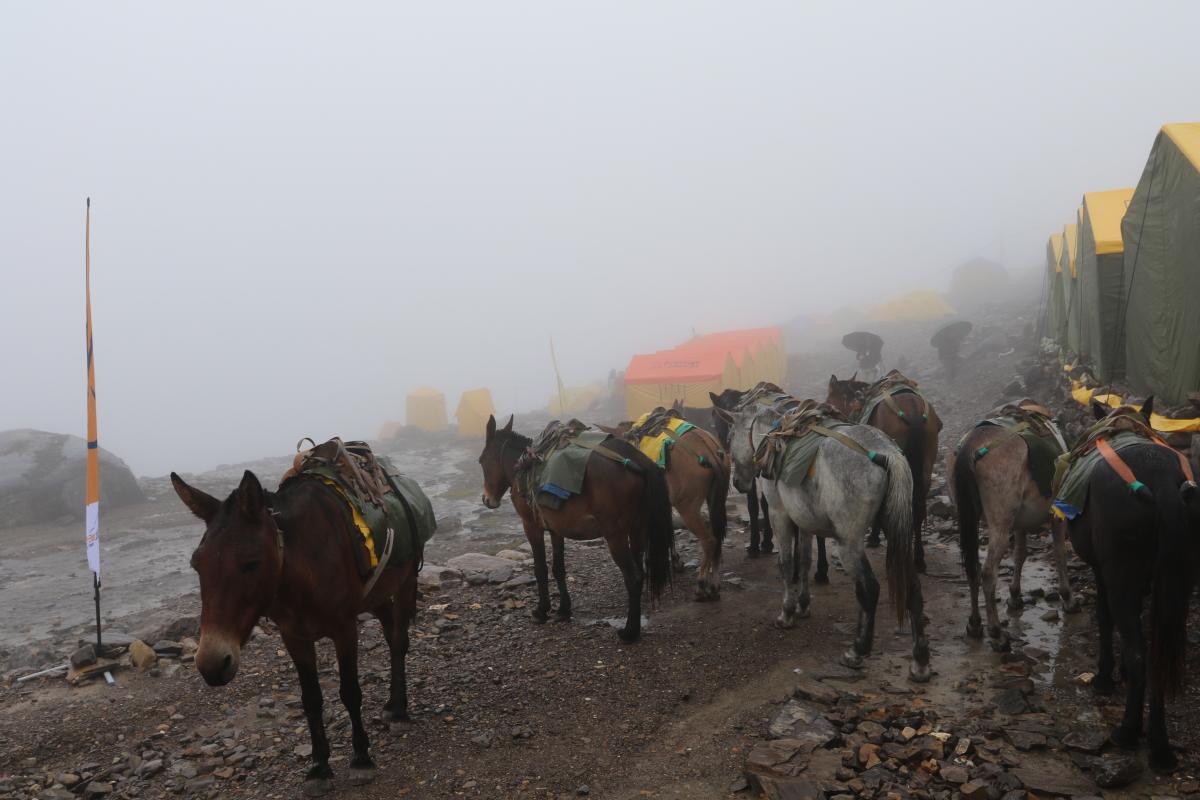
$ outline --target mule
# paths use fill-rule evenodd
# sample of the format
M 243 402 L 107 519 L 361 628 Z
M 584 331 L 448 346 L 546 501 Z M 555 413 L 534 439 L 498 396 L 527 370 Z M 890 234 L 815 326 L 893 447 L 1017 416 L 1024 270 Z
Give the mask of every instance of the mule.
M 1092 688 L 1100 695 L 1114 692 L 1113 628 L 1119 631 L 1122 644 L 1121 673 L 1127 685 L 1123 719 L 1111 738 L 1122 748 L 1135 749 L 1142 734 L 1144 705 L 1149 692 L 1149 723 L 1147 733 L 1152 768 L 1170 770 L 1178 763 L 1168 738 L 1165 717 L 1165 697 L 1179 694 L 1185 676 L 1184 659 L 1187 646 L 1187 615 L 1197 567 L 1200 512 L 1195 485 L 1188 481 L 1175 451 L 1149 440 L 1120 450 L 1119 456 L 1143 485 L 1137 492 L 1105 461 L 1097 465 L 1090 476 L 1087 500 L 1081 514 L 1068 523 L 1070 540 L 1077 554 L 1091 567 L 1097 584 L 1096 613 L 1099 641 L 1098 666 Z M 1149 650 L 1142 626 L 1143 603 L 1149 595 Z M 1153 398 L 1148 398 L 1141 411 L 1147 425 L 1153 408 Z M 1093 411 L 1098 420 L 1107 416 L 1111 409 L 1093 403 Z
M 912 514 L 915 561 L 919 572 L 927 572 L 923 541 L 923 529 L 927 516 L 927 500 L 932 481 L 932 473 L 938 450 L 938 439 L 942 424 L 934 407 L 919 395 L 909 392 L 900 392 L 891 397 L 903 413 L 903 417 L 887 403 L 877 403 L 868 419 L 861 421 L 881 430 L 894 440 L 906 457 L 913 477 Z M 855 376 L 842 382 L 834 375 L 830 376 L 826 401 L 849 419 L 858 420 L 868 399 L 871 384 L 857 381 Z M 879 547 L 879 527 L 874 525 L 867 542 L 873 547 Z
M 1010 436 L 1005 428 L 995 425 L 981 425 L 970 430 L 947 459 L 947 474 L 952 476 L 949 489 L 957 511 L 960 550 L 971 593 L 971 608 L 966 628 L 969 638 L 982 638 L 983 630 L 979 606 L 980 577 L 979 532 L 980 521 L 986 520 L 990 532 L 982 578 L 989 640 L 994 650 L 1003 651 L 1010 649 L 1010 639 L 1001 627 L 995 591 L 997 570 L 1013 541 L 1013 569 L 1007 605 L 1011 613 L 1019 613 L 1023 606 L 1021 582 L 1027 551 L 1027 536 L 1050 524 L 1056 572 L 1063 610 L 1068 613 L 1077 612 L 1081 606 L 1071 590 L 1064 527 L 1051 513 L 1053 498 L 1042 495 L 1032 472 L 1028 446 L 1020 436 Z M 987 452 L 983 458 L 975 458 L 979 452 Z
M 757 491 L 749 491 L 746 495 L 749 524 L 749 540 L 746 547 L 747 557 L 754 558 L 774 552 L 773 536 L 766 499 Z M 729 451 L 729 426 L 723 417 L 717 413 L 717 409 L 734 410 L 747 392 L 733 389 L 726 389 L 719 395 L 710 392 L 710 399 L 712 403 L 712 422 L 715 434 L 719 442 Z
M 367 596 L 353 547 L 362 539 L 344 499 L 321 480 L 302 476 L 284 483 L 275 494 L 266 492 L 253 472 L 246 471 L 240 484 L 223 502 L 188 484 L 173 472 L 170 479 L 179 498 L 207 527 L 190 560 L 198 575 L 201 595 L 200 640 L 194 663 L 208 686 L 225 686 L 238 674 L 241 650 L 261 617 L 274 621 L 297 671 L 312 744 L 312 764 L 305 777 L 304 792 L 315 797 L 333 789 L 329 744 L 324 725 L 315 641 L 333 639 L 338 664 L 341 699 L 350 717 L 354 755 L 349 765 L 351 781 L 357 785 L 369 782 L 376 772 L 361 714 L 362 695 L 358 675 L 358 614 L 369 611 L 380 621 L 391 657 L 391 691 L 383 712 L 387 722 L 408 720 L 405 659 L 409 644 L 408 629 L 416 611 L 419 557 L 396 567 L 386 567 Z
M 557 511 L 543 507 L 519 488 L 517 463 L 533 440 L 514 431 L 512 416 L 505 427 L 498 429 L 494 416 L 488 418 L 485 445 L 479 460 L 484 480 L 482 501 L 489 509 L 498 509 L 505 494 L 509 493 L 533 552 L 539 601 L 531 615 L 538 624 L 547 621 L 551 610 L 544 536 L 549 531 L 553 546 L 553 572 L 559 594 L 558 618 L 564 622 L 572 617 L 572 605 L 566 581 L 564 539 L 587 540 L 602 537 L 623 577 L 628 597 L 627 621 L 617 635 L 628 644 L 638 640 L 641 632 L 641 595 L 647 580 L 651 598 L 657 601 L 671 574 L 670 556 L 673 533 L 672 515 L 666 478 L 656 464 L 630 443 L 613 438 L 604 445 L 628 461 L 626 466 L 593 452 L 589 457 L 581 494 L 570 496 Z
M 841 658 L 843 664 L 857 669 L 872 650 L 879 585 L 865 552 L 863 531 L 879 517 L 888 540 L 886 567 L 889 595 L 901 625 L 907 613 L 911 623 L 913 647 L 909 675 L 916 683 L 930 680 L 929 648 L 924 629 L 922 590 L 914 561 L 911 531 L 912 476 L 905 458 L 893 441 L 873 426 L 853 425 L 837 429 L 862 447 L 863 453 L 829 437 L 820 442 L 810 471 L 798 480 L 778 480 L 757 476 L 755 446 L 783 416 L 776 408 L 754 403 L 733 412 L 718 410 L 729 421 L 735 486 L 742 491 L 753 491 L 755 480 L 769 501 L 773 527 L 779 539 L 779 564 L 784 586 L 782 609 L 776 623 L 787 629 L 809 614 L 808 570 L 811 560 L 811 538 L 818 531 L 835 538 L 840 545 L 843 564 L 854 585 L 859 608 L 854 643 Z M 885 462 L 882 467 L 866 453 L 873 452 Z
M 727 531 L 727 513 L 726 506 L 731 468 L 729 457 L 713 435 L 698 427 L 692 427 L 678 437 L 666 462 L 665 475 L 671 504 L 701 546 L 702 556 L 698 571 L 695 599 L 699 601 L 720 600 L 720 565 L 722 545 Z M 596 425 L 599 429 L 619 437 L 626 438 L 633 424 L 628 421 L 614 427 Z M 702 509 L 707 504 L 708 518 L 703 517 Z

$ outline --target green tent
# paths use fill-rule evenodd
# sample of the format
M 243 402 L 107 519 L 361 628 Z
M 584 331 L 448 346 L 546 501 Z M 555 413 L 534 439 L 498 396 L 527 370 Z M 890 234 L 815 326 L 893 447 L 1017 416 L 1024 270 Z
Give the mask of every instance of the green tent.
M 1080 319 L 1079 354 L 1083 362 L 1089 364 L 1098 378 L 1105 381 L 1123 377 L 1125 358 L 1122 330 L 1122 318 L 1124 310 L 1124 262 L 1121 223 L 1133 194 L 1133 188 L 1084 194 L 1082 220 L 1079 233 L 1078 283 Z
M 1138 392 L 1150 393 L 1173 404 L 1185 402 L 1189 393 L 1200 389 L 1200 281 L 1196 281 L 1200 270 L 1200 123 L 1166 124 L 1157 135 L 1147 163 L 1120 228 L 1125 242 L 1124 269 L 1128 306 L 1125 322 L 1125 349 L 1128 380 Z
M 1062 353 L 1067 356 L 1073 356 L 1079 352 L 1079 301 L 1077 287 L 1078 226 L 1075 222 L 1064 226 L 1059 278 L 1063 300 L 1063 313 L 1059 321 L 1059 332 L 1057 338 Z
M 1063 239 L 1063 233 L 1051 234 L 1047 244 L 1046 289 L 1044 300 L 1045 306 L 1042 328 L 1042 336 L 1056 341 L 1065 308 L 1063 302 L 1063 289 L 1061 280 Z

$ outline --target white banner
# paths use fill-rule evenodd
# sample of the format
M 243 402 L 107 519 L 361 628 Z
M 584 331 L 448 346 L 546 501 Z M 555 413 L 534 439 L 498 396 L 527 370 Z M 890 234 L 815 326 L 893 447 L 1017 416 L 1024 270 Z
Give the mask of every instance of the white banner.
M 100 572 L 99 518 L 99 502 L 86 504 L 85 515 L 86 549 L 89 569 L 99 578 Z

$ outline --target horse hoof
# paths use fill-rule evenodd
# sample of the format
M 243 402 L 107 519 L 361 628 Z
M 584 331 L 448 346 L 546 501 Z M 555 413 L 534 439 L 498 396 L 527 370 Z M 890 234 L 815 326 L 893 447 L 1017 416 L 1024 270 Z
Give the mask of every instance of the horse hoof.
M 745 550 L 747 558 L 751 558 L 751 559 L 759 557 L 760 551 L 758 548 L 747 546 Z
M 1062 604 L 1062 613 L 1073 614 L 1081 612 L 1081 603 L 1078 597 L 1072 596 Z
M 918 664 L 914 662 L 910 665 L 909 676 L 910 680 L 917 683 L 925 683 L 929 682 L 932 676 L 932 671 L 928 664 Z
M 1006 636 L 1002 637 L 998 636 L 989 636 L 989 644 L 994 653 L 1006 653 L 1011 652 L 1012 644 L 1010 639 Z
M 1010 596 L 1006 602 L 1007 610 L 1012 614 L 1019 615 L 1023 610 L 1025 604 L 1022 598 L 1018 596 Z
M 376 767 L 369 756 L 358 757 L 356 756 L 350 766 L 349 773 L 351 785 L 358 786 L 362 786 L 370 783 L 375 779 L 376 773 Z
M 868 537 L 866 544 L 867 548 L 876 549 L 880 547 L 880 540 L 877 538 Z
M 564 623 L 570 622 L 573 614 L 572 610 L 568 609 L 564 611 L 560 609 L 555 616 L 557 622 Z
M 829 578 L 827 573 L 818 572 L 814 576 L 813 580 L 815 584 L 821 585 L 825 585 L 829 584 Z
M 764 555 L 769 555 L 775 552 L 773 545 L 768 543 L 761 547 L 761 553 Z
M 846 651 L 839 659 L 840 664 L 852 669 L 862 669 L 863 665 L 863 659 L 852 649 Z
M 981 622 L 977 621 L 968 621 L 966 628 L 966 633 L 967 637 L 975 639 L 983 639 L 983 628 Z
M 547 622 L 549 617 L 548 610 L 535 609 L 531 614 L 531 617 L 535 623 L 540 624 Z
M 797 619 L 808 619 L 811 614 L 811 607 L 807 606 L 798 609 L 795 615 Z
M 325 795 L 332 791 L 333 787 L 333 781 L 329 778 L 308 778 L 303 782 L 302 790 L 305 795 L 311 797 L 317 797 Z
M 775 621 L 776 626 L 782 629 L 789 629 L 795 627 L 796 621 L 795 614 L 784 611 L 779 614 Z
M 626 628 L 622 628 L 617 631 L 617 635 L 621 642 L 628 644 L 636 643 L 640 637 L 640 631 L 630 631 Z

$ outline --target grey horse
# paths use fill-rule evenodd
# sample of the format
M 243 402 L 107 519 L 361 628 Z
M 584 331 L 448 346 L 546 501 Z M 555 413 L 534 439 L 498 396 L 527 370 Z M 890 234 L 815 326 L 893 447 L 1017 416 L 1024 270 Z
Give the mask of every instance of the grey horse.
M 828 437 L 820 443 L 810 474 L 789 482 L 759 477 L 754 459 L 756 446 L 782 415 L 775 408 L 752 402 L 733 411 L 717 410 L 729 424 L 734 487 L 743 492 L 752 491 L 755 480 L 768 500 L 770 519 L 778 543 L 780 572 L 784 582 L 783 607 L 776 623 L 787 629 L 809 614 L 810 595 L 808 586 L 813 534 L 832 536 L 840 543 L 843 564 L 854 585 L 859 608 L 855 641 L 842 657 L 842 664 L 858 669 L 872 650 L 879 585 L 864 549 L 864 534 L 878 518 L 888 539 L 887 574 L 889 593 L 902 625 L 906 611 L 911 621 L 913 645 L 910 679 L 923 683 L 931 677 L 928 642 L 924 634 L 923 597 L 915 566 L 911 532 L 912 476 L 904 455 L 887 435 L 870 426 L 856 425 L 837 429 L 882 459 L 883 466 L 857 450 Z

